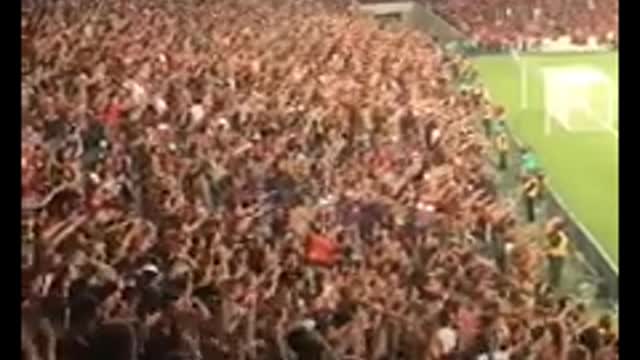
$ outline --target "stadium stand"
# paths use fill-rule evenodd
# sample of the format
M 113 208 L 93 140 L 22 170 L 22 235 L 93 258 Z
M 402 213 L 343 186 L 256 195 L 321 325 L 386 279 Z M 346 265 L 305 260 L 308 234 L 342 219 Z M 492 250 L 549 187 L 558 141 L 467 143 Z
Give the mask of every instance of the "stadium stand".
M 477 1 L 457 0 L 427 0 L 426 2 L 436 11 L 455 26 L 463 31 L 477 42 L 488 48 L 503 48 L 526 42 L 537 44 L 548 38 L 553 40 L 567 35 L 575 44 L 586 44 L 592 36 L 602 43 L 617 44 L 618 35 L 618 0 L 597 1 L 593 0 L 540 0 L 531 2 L 519 0 L 481 0 Z
M 583 304 L 571 298 L 554 296 L 539 271 L 543 253 L 529 243 L 537 232 L 516 222 L 513 205 L 500 199 L 494 184 L 494 170 L 486 160 L 490 144 L 476 128 L 490 103 L 477 91 L 459 93 L 453 86 L 464 62 L 446 55 L 426 35 L 409 30 L 383 31 L 373 20 L 354 14 L 348 2 L 246 0 L 157 2 L 152 0 L 76 2 L 62 0 L 46 4 L 22 3 L 22 359 L 489 359 L 610 359 L 617 358 L 617 336 L 608 317 L 592 322 Z M 496 251 L 491 258 L 483 253 L 487 246 Z

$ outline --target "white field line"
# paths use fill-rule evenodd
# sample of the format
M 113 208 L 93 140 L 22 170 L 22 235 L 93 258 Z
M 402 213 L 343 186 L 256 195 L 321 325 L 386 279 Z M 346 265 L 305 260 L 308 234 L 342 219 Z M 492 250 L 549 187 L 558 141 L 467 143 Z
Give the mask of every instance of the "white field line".
M 528 70 L 526 67 L 526 63 L 523 58 L 519 56 L 518 52 L 513 49 L 510 53 L 519 70 L 520 80 L 520 89 L 521 109 L 525 109 L 528 107 L 528 103 L 527 99 L 528 95 L 527 89 L 528 83 Z M 605 127 L 605 130 L 614 136 L 619 141 L 619 132 L 617 129 L 610 127 Z M 549 125 L 545 116 L 545 132 L 550 133 Z M 585 108 L 589 108 L 588 106 Z
M 590 116 L 593 118 L 594 116 L 592 109 L 585 99 L 580 99 L 580 105 L 582 110 L 586 112 Z M 614 128 L 609 126 L 605 126 L 604 129 L 607 132 L 611 134 L 617 139 L 619 139 L 619 131 Z
M 520 91 L 521 109 L 526 109 L 528 106 L 528 98 L 527 87 L 528 85 L 526 64 L 523 60 L 519 55 L 517 51 L 513 50 L 511 52 L 511 56 L 517 64 L 519 72 L 520 78 Z
M 594 112 L 593 112 L 591 107 L 586 101 L 584 98 L 580 98 L 580 106 L 582 110 L 586 112 L 593 118 L 594 116 Z M 619 134 L 618 130 L 610 126 L 605 126 L 604 129 L 611 134 L 617 139 L 619 139 Z
M 603 248 L 599 241 L 596 240 L 596 238 L 582 222 L 578 221 L 577 216 L 573 212 L 566 204 L 562 198 L 557 191 L 553 188 L 551 184 L 547 184 L 547 188 L 549 189 L 560 205 L 582 232 L 587 235 L 587 239 L 594 245 L 602 257 L 604 258 L 608 265 L 615 273 L 617 275 L 619 274 L 618 267 L 611 259 L 608 254 Z

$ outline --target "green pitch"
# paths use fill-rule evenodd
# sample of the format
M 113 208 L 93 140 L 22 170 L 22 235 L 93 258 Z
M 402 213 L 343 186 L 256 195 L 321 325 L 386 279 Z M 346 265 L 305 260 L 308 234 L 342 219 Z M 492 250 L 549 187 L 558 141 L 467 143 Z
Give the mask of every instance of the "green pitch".
M 614 263 L 618 262 L 618 53 L 605 54 L 555 55 L 488 56 L 475 59 L 481 80 L 488 88 L 493 100 L 507 108 L 510 127 L 517 136 L 536 151 L 555 191 L 559 194 L 566 206 L 599 243 Z

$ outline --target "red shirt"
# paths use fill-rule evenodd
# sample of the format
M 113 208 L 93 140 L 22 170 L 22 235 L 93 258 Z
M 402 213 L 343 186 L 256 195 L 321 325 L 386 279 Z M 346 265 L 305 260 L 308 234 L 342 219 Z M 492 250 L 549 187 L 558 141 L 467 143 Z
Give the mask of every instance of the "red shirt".
M 102 121 L 105 126 L 112 127 L 117 127 L 122 119 L 122 114 L 123 110 L 120 104 L 116 103 L 112 103 L 105 111 L 102 116 Z
M 478 318 L 476 314 L 468 309 L 462 308 L 459 312 L 457 322 L 460 330 L 459 333 L 462 341 L 468 344 L 479 334 L 480 330 L 480 323 Z
M 317 234 L 311 234 L 308 238 L 305 254 L 306 260 L 312 264 L 324 266 L 331 266 L 337 261 L 338 255 L 338 247 L 332 240 L 324 236 Z

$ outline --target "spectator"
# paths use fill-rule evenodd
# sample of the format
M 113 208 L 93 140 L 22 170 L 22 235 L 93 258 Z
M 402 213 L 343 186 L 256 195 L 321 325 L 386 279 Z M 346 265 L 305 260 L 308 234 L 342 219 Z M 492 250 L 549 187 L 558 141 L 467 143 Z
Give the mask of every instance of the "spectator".
M 492 188 L 493 173 L 486 166 L 486 145 L 475 129 L 477 113 L 491 104 L 456 93 L 446 70 L 450 65 L 430 38 L 413 31 L 388 32 L 356 14 L 342 1 L 198 1 L 74 2 L 65 0 L 47 4 L 23 3 L 23 126 L 23 211 L 25 260 L 23 264 L 23 354 L 24 358 L 130 359 L 223 358 L 270 359 L 313 356 L 423 359 L 431 354 L 500 354 L 501 348 L 475 349 L 490 329 L 500 328 L 499 346 L 519 341 L 522 349 L 545 345 L 545 334 L 529 339 L 506 330 L 512 322 L 527 330 L 540 324 L 544 307 L 534 290 L 537 250 L 514 234 L 524 233 L 511 210 Z M 513 238 L 513 271 L 500 271 L 477 251 L 480 240 L 466 236 L 483 232 L 487 223 L 498 236 Z M 569 332 L 554 333 L 554 338 L 578 346 Z M 613 346 L 613 339 L 594 348 Z
M 475 36 L 484 49 L 496 51 L 505 46 L 512 48 L 520 47 L 523 42 L 531 44 L 541 41 L 545 38 L 556 39 L 561 36 L 569 36 L 574 43 L 586 45 L 587 37 L 591 36 L 615 47 L 617 37 L 619 5 L 617 0 L 599 1 L 585 1 L 573 2 L 550 0 L 537 1 L 535 6 L 519 0 L 483 0 L 470 2 L 465 0 L 425 0 L 424 2 L 432 5 L 433 9 L 460 30 L 470 36 Z M 587 33 L 584 29 L 589 29 Z

